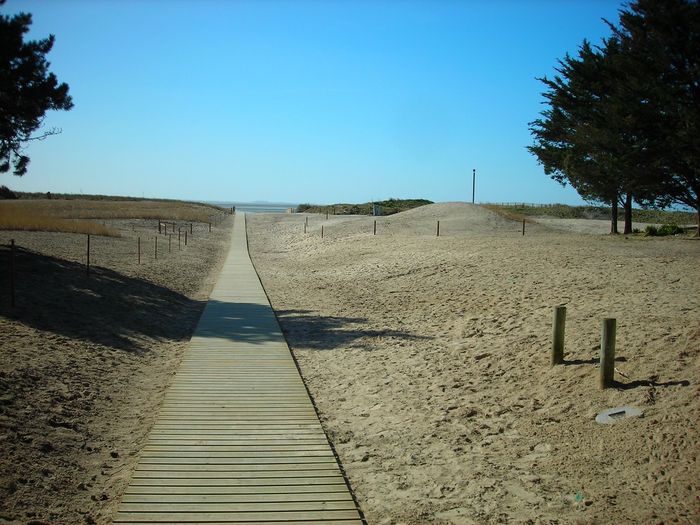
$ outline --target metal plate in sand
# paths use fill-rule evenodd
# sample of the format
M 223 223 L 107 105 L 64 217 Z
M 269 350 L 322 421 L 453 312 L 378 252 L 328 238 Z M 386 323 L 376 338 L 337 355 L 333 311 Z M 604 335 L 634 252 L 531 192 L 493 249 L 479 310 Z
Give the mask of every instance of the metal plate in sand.
M 629 406 L 624 406 L 620 407 L 617 407 L 604 410 L 596 415 L 595 421 L 600 424 L 611 424 L 626 418 L 634 417 L 638 417 L 642 415 L 643 411 L 637 408 Z

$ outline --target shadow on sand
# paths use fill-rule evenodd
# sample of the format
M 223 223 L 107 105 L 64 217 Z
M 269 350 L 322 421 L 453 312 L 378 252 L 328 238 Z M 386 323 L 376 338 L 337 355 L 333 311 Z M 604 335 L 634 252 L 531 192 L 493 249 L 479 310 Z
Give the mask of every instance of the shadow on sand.
M 18 248 L 15 257 L 15 272 L 16 306 L 11 308 L 9 293 L 9 249 L 5 245 L 0 250 L 0 283 L 2 290 L 0 301 L 0 315 L 40 330 L 133 352 L 144 351 L 138 340 L 143 336 L 165 340 L 187 340 L 205 303 L 191 299 L 181 294 L 143 279 L 131 277 L 100 267 L 91 268 L 91 276 L 87 277 L 84 265 Z

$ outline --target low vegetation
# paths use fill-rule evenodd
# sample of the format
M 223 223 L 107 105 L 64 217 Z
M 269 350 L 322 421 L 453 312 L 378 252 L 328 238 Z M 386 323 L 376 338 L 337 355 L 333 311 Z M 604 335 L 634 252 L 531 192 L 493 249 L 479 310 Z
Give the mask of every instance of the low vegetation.
M 51 231 L 116 236 L 118 232 L 95 220 L 136 219 L 158 219 L 172 221 L 198 222 L 205 223 L 211 221 L 211 217 L 225 213 L 223 209 L 210 205 L 179 201 L 159 201 L 103 197 L 96 199 L 92 197 L 87 199 L 67 198 L 46 198 L 47 194 L 42 194 L 43 199 L 27 198 L 25 194 L 20 194 L 20 199 L 0 201 L 0 230 Z
M 561 204 L 537 205 L 513 203 L 511 204 L 493 204 L 483 205 L 485 208 L 512 219 L 540 216 L 569 219 L 592 219 L 609 220 L 611 211 L 609 207 L 597 206 L 572 206 Z M 681 211 L 658 210 L 648 209 L 633 209 L 633 220 L 636 222 L 662 224 L 693 224 L 695 219 L 694 213 Z
M 323 205 L 301 204 L 297 207 L 297 212 L 316 213 L 326 213 L 338 215 L 373 215 L 373 205 L 379 206 L 381 215 L 390 215 L 428 204 L 433 202 L 425 199 L 396 199 L 392 198 L 387 200 L 355 204 L 342 203 L 329 205 Z

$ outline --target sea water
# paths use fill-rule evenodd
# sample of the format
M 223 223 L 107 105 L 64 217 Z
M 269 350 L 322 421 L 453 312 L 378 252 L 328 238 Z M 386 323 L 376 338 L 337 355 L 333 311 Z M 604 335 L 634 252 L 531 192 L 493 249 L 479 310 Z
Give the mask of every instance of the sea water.
M 289 209 L 296 210 L 298 204 L 292 203 L 253 202 L 235 202 L 213 201 L 209 201 L 206 203 L 228 208 L 235 206 L 236 211 L 240 211 L 254 213 L 286 213 Z

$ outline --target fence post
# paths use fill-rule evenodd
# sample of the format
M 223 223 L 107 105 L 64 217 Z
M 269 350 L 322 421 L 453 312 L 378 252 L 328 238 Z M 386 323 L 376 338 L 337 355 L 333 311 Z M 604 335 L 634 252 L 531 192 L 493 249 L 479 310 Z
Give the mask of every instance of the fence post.
M 438 219 L 437 223 L 436 236 L 439 237 L 440 235 L 440 222 Z
M 321 229 L 321 238 L 325 237 L 324 236 L 324 227 L 322 224 Z
M 566 310 L 566 306 L 554 306 L 554 312 L 553 333 L 551 353 L 551 365 L 554 366 L 563 363 L 565 334 Z
M 138 252 L 138 264 L 140 264 L 141 260 L 141 243 L 140 238 L 139 236 L 137 240 Z
M 186 229 L 185 228 L 184 243 L 186 247 L 188 243 L 188 233 Z
M 155 260 L 157 260 L 158 256 L 158 238 L 156 235 L 155 240 Z
M 193 234 L 193 225 L 194 224 L 190 223 L 190 234 Z
M 599 384 L 600 388 L 604 389 L 612 386 L 614 378 L 615 345 L 616 333 L 616 319 L 612 318 L 605 318 L 602 323 L 602 328 L 600 354 L 600 373 Z
M 208 222 L 209 233 L 210 231 L 211 233 L 211 226 L 212 228 L 211 222 Z
M 377 223 L 375 218 L 373 226 L 373 235 L 376 235 L 376 231 Z
M 90 274 L 90 234 L 87 234 L 87 248 L 86 269 L 86 273 L 89 278 Z
M 15 308 L 15 240 L 11 239 L 10 267 L 10 284 L 11 306 Z
M 158 233 L 161 234 L 161 228 L 162 224 L 160 219 L 158 219 Z
M 522 222 L 522 234 L 524 237 L 525 233 L 525 219 L 523 219 Z

